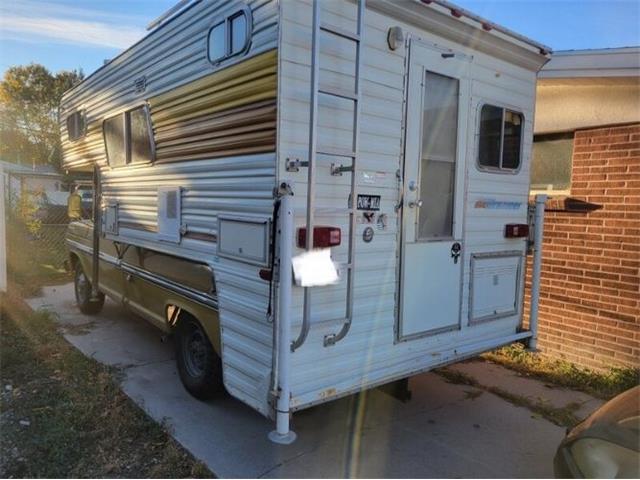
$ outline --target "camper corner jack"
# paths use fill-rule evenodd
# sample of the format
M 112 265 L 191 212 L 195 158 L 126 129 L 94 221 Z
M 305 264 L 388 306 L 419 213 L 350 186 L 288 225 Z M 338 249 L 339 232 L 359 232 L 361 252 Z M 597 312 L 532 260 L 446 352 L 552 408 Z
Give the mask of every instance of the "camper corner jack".
M 92 263 L 91 300 L 96 301 L 99 296 L 99 275 L 100 271 L 99 267 L 100 253 L 101 220 L 101 201 L 100 176 L 100 168 L 95 165 L 93 175 L 93 193 L 92 216 L 93 221 L 92 242 Z
M 535 352 L 537 348 L 538 330 L 538 318 L 540 289 L 541 269 L 543 242 L 544 216 L 546 199 L 548 198 L 546 194 L 538 194 L 535 198 L 534 231 L 533 258 L 532 283 L 531 292 L 531 303 L 529 321 L 529 329 L 532 334 L 528 342 L 528 349 Z

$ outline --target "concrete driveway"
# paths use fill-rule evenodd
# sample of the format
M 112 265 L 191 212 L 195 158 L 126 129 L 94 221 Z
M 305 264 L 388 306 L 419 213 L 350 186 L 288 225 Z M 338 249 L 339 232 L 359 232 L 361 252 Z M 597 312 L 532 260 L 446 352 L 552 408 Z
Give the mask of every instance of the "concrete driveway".
M 107 301 L 101 314 L 94 317 L 84 316 L 75 308 L 72 285 L 44 288 L 44 296 L 28 300 L 33 309 L 44 308 L 55 312 L 66 338 L 83 353 L 101 362 L 122 369 L 122 389 L 153 418 L 164 423 L 176 439 L 220 477 L 414 477 L 552 477 L 552 457 L 565 430 L 534 414 L 526 408 L 516 406 L 484 390 L 445 382 L 440 376 L 431 373 L 419 375 L 409 380 L 413 398 L 405 404 L 377 389 L 296 413 L 293 417 L 293 427 L 299 439 L 291 446 L 276 445 L 268 441 L 267 434 L 274 426 L 271 422 L 230 396 L 206 403 L 191 398 L 181 385 L 174 363 L 172 344 L 162 343 L 159 331 L 113 302 Z M 534 397 L 559 406 L 574 401 L 583 403 L 585 412 L 597 407 L 598 402 L 583 394 L 549 387 L 494 365 L 476 362 L 454 367 L 526 397 Z

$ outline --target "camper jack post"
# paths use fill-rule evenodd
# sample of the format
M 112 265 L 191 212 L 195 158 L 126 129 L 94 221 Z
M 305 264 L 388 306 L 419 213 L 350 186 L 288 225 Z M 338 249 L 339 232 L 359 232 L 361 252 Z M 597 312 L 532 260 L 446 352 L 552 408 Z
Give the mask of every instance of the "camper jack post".
M 532 283 L 531 294 L 531 304 L 529 322 L 529 328 L 532 334 L 529 343 L 529 349 L 535 351 L 537 347 L 538 329 L 538 319 L 539 299 L 541 270 L 544 218 L 545 204 L 548 196 L 544 194 L 538 194 L 535 198 L 534 235 L 533 258 Z
M 95 300 L 99 294 L 98 285 L 99 287 L 99 268 L 100 246 L 101 216 L 100 174 L 100 170 L 97 166 L 94 168 L 93 181 L 93 203 L 92 207 L 93 227 L 93 234 L 92 243 L 93 247 L 92 252 L 92 286 L 91 297 Z
M 277 312 L 278 324 L 278 387 L 278 396 L 276 410 L 276 430 L 269 433 L 269 439 L 275 443 L 282 444 L 291 444 L 296 438 L 296 434 L 289 429 L 290 412 L 289 408 L 290 398 L 289 373 L 291 350 L 291 325 L 292 267 L 293 219 L 292 195 L 286 191 L 280 200 L 280 204 L 279 285 L 279 298 Z

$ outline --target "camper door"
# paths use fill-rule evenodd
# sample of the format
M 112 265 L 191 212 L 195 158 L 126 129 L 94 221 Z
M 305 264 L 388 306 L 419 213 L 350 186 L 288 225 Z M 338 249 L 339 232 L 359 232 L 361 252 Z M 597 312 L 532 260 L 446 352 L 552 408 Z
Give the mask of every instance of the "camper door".
M 403 192 L 402 237 L 399 325 L 397 331 L 400 340 L 435 334 L 459 328 L 460 315 L 462 263 L 464 245 L 462 235 L 462 211 L 463 213 L 466 122 L 469 100 L 469 57 L 428 46 L 412 39 L 410 48 Z

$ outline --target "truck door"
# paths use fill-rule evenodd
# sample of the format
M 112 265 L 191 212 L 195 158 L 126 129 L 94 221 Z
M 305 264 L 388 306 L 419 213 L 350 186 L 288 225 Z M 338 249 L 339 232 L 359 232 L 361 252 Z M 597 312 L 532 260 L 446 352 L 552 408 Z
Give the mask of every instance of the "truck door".
M 469 101 L 468 57 L 445 50 L 437 50 L 412 39 L 410 47 L 410 54 L 403 184 L 402 241 L 398 338 L 402 340 L 448 331 L 459 327 L 463 251 L 462 222 L 464 187 L 466 121 Z

